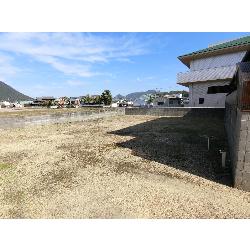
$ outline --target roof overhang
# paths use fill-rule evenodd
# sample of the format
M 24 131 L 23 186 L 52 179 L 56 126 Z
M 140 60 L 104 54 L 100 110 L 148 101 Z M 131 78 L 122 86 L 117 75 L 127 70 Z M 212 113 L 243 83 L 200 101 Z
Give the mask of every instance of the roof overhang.
M 232 79 L 236 71 L 236 66 L 229 66 L 225 67 L 215 68 L 201 70 L 195 71 L 184 72 L 184 73 L 181 72 L 177 74 L 177 83 L 184 86 L 187 84 L 199 82 L 215 81 L 220 80 L 227 80 Z
M 223 79 L 212 80 L 200 81 L 193 82 L 179 83 L 176 84 L 186 87 L 188 87 L 193 84 L 201 84 L 211 82 L 216 82 L 220 81 L 221 82 L 230 83 L 232 80 L 232 78 L 227 78 Z
M 179 60 L 188 67 L 190 68 L 190 63 L 192 60 L 209 57 L 219 55 L 226 54 L 243 51 L 249 51 L 250 49 L 250 44 L 245 44 L 237 46 L 225 48 L 213 50 L 212 49 L 205 52 L 199 52 L 198 50 L 197 54 L 195 51 L 194 53 L 181 56 L 178 57 Z

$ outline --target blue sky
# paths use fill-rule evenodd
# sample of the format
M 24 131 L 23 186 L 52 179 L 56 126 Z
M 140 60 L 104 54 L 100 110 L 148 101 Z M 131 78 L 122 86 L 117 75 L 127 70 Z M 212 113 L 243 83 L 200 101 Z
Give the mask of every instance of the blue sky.
M 127 94 L 132 92 L 153 89 L 157 89 L 161 91 L 180 90 L 185 88 L 176 84 L 176 73 L 189 70 L 176 58 L 180 55 L 200 49 L 206 48 L 210 44 L 247 35 L 250 33 L 0 33 L 0 79 L 23 93 L 33 97 L 48 95 L 59 96 L 75 96 L 100 93 L 105 89 L 110 89 L 113 95 L 119 94 Z

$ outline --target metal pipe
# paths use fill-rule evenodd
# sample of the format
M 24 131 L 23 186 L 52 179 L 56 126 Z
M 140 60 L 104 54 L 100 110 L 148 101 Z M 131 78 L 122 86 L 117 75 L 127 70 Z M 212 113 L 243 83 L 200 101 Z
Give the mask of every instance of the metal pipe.
M 226 152 L 221 150 L 220 151 L 220 152 L 222 156 L 222 168 L 225 168 L 226 164 Z

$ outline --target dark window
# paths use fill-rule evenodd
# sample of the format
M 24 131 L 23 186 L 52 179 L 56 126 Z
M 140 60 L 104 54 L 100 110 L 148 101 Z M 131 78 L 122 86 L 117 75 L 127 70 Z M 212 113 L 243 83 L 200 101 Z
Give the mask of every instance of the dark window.
M 164 105 L 164 102 L 158 102 L 158 105 Z
M 204 104 L 204 98 L 199 98 L 199 104 Z
M 211 94 L 222 93 L 229 93 L 232 89 L 233 91 L 235 87 L 232 85 L 226 85 L 222 86 L 214 86 L 208 87 L 208 89 L 207 94 Z
M 173 104 L 173 100 L 169 100 L 169 104 Z

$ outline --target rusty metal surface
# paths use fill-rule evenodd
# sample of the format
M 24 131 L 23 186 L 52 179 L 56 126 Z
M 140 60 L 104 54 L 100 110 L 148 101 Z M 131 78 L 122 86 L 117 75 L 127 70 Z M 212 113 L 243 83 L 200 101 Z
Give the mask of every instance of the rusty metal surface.
M 239 108 L 243 111 L 250 110 L 250 62 L 243 62 L 238 65 L 238 89 L 239 93 L 238 98 L 238 104 Z

